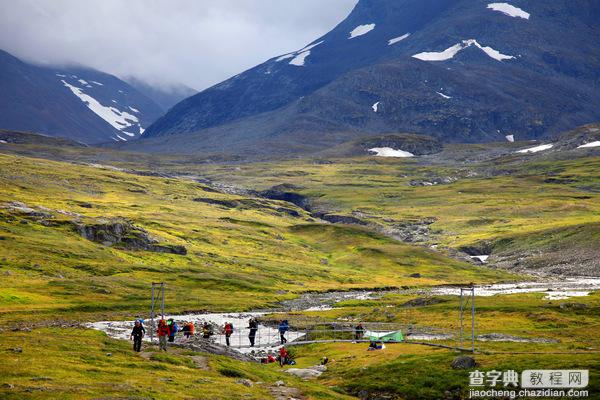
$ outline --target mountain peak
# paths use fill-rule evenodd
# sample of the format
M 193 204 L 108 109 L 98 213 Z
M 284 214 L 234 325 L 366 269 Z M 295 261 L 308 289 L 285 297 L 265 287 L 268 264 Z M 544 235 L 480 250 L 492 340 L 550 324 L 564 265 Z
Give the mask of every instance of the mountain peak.
M 597 25 L 589 23 L 590 13 L 598 15 L 599 6 L 592 0 L 537 2 L 524 0 L 504 2 L 460 0 L 361 0 L 347 17 L 329 32 L 303 48 L 272 59 L 181 102 L 149 128 L 146 135 L 148 139 L 176 135 L 168 141 L 167 150 L 223 151 L 223 147 L 234 153 L 263 148 L 267 142 L 285 151 L 298 152 L 313 151 L 315 134 L 324 147 L 359 135 L 401 131 L 429 134 L 447 142 L 474 142 L 504 140 L 507 132 L 516 132 L 518 139 L 543 137 L 600 119 L 600 110 L 592 105 L 600 103 L 600 94 L 592 89 L 600 77 L 600 51 L 596 43 L 600 33 Z M 155 139 L 143 145 L 161 147 L 161 140 Z

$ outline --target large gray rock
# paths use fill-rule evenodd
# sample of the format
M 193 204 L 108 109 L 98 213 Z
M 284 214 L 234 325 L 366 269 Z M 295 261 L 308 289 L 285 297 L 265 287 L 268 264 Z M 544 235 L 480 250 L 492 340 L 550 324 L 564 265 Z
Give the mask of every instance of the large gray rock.
M 72 222 L 76 230 L 82 237 L 94 242 L 100 243 L 106 246 L 113 246 L 129 250 L 140 250 L 183 255 L 187 254 L 187 250 L 184 246 L 159 243 L 156 239 L 151 237 L 148 232 L 126 220 L 120 219 L 113 219 L 115 220 L 100 221 L 93 223 Z
M 457 357 L 453 360 L 451 365 L 453 369 L 467 369 L 474 368 L 477 364 L 474 358 L 470 356 L 469 356 L 462 355 Z

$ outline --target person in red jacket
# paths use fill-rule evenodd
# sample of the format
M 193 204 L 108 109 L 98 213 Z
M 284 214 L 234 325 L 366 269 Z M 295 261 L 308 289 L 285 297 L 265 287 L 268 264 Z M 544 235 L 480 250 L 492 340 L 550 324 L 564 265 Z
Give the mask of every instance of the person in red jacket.
M 226 345 L 229 346 L 230 346 L 230 338 L 233 332 L 234 328 L 232 323 L 226 322 L 224 326 L 223 332 L 224 332 L 226 340 Z
M 286 348 L 283 345 L 279 350 L 279 358 L 280 366 L 282 367 L 287 364 L 288 355 L 289 355 Z
M 158 326 L 157 333 L 159 340 L 159 346 L 160 350 L 168 351 L 167 350 L 167 338 L 169 335 L 170 330 L 166 323 L 167 322 L 163 319 L 162 318 L 159 322 Z

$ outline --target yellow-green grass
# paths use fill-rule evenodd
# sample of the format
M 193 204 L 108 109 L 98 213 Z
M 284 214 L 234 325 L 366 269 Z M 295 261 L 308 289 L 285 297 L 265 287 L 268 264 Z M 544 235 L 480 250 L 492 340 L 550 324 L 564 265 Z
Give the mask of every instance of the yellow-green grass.
M 172 348 L 166 354 L 144 345 L 143 354 L 134 353 L 129 343 L 108 338 L 102 333 L 90 330 L 46 328 L 25 332 L 4 332 L 0 337 L 3 361 L 0 365 L 0 399 L 81 399 L 104 398 L 201 399 L 260 399 L 271 398 L 269 387 L 279 380 L 285 381 L 288 386 L 298 388 L 308 399 L 343 399 L 347 397 L 319 384 L 302 381 L 280 371 L 279 366 L 240 362 L 224 357 L 179 350 Z M 200 369 L 192 359 L 196 355 L 207 357 L 202 366 L 210 370 Z M 239 379 L 248 379 L 254 383 L 250 388 L 240 383 Z
M 497 333 L 530 339 L 550 339 L 544 343 L 528 343 L 475 341 L 477 368 L 484 371 L 496 370 L 557 369 L 590 369 L 590 384 L 587 389 L 593 399 L 600 394 L 600 339 L 597 334 L 600 329 L 600 292 L 589 296 L 558 300 L 546 300 L 541 293 L 517 294 L 476 298 L 476 334 Z M 451 350 L 406 343 L 388 345 L 384 351 L 368 352 L 366 343 L 329 343 L 294 347 L 300 366 L 314 365 L 325 355 L 331 360 L 321 382 L 329 386 L 339 387 L 355 395 L 364 390 L 372 395 L 379 393 L 410 399 L 443 399 L 446 391 L 455 390 L 465 398 L 469 388 L 468 373 L 474 369 L 452 370 L 451 361 L 459 354 Z M 458 298 L 451 296 L 442 297 L 443 302 L 426 306 L 405 308 L 400 306 L 416 296 L 393 294 L 378 300 L 355 300 L 338 303 L 336 309 L 318 313 L 313 312 L 295 313 L 288 316 L 291 322 L 300 321 L 307 324 L 311 320 L 382 321 L 414 326 L 417 330 L 429 327 L 455 335 L 459 332 Z M 457 346 L 459 340 L 446 340 L 435 343 Z M 465 334 L 465 346 L 470 346 L 469 334 Z M 471 322 L 468 316 L 465 321 L 469 331 Z M 283 318 L 280 314 L 272 318 Z
M 149 284 L 156 281 L 167 281 L 167 306 L 169 312 L 197 310 L 245 310 L 268 306 L 303 291 L 472 282 L 488 282 L 516 278 L 506 273 L 478 267 L 454 260 L 426 248 L 406 245 L 363 229 L 349 227 L 317 224 L 301 209 L 296 209 L 301 217 L 293 217 L 276 209 L 290 204 L 274 202 L 231 208 L 194 201 L 198 198 L 229 200 L 248 200 L 241 197 L 216 193 L 191 180 L 141 176 L 113 170 L 3 154 L 0 158 L 0 206 L 16 201 L 53 214 L 54 218 L 43 221 L 0 207 L 0 271 L 4 284 L 0 292 L 0 311 L 3 315 L 3 325 L 25 317 L 31 320 L 58 318 L 85 320 L 145 314 L 149 300 Z M 83 224 L 116 217 L 128 219 L 165 243 L 185 246 L 189 252 L 186 256 L 142 251 L 126 251 L 92 242 L 78 235 L 70 221 L 79 218 Z M 423 277 L 418 279 L 408 276 L 416 271 Z M 68 213 L 82 214 L 78 218 Z
M 367 344 L 332 343 L 303 346 L 296 349 L 297 355 L 303 364 L 312 365 L 325 355 L 329 358 L 328 371 L 319 379 L 323 384 L 342 389 L 354 395 L 366 392 L 372 395 L 385 395 L 405 399 L 438 399 L 447 398 L 447 390 L 459 398 L 467 398 L 469 387 L 469 372 L 478 369 L 484 372 L 494 370 L 500 371 L 513 370 L 519 372 L 529 369 L 590 369 L 590 384 L 587 388 L 591 398 L 596 398 L 600 392 L 600 358 L 597 353 L 581 354 L 558 354 L 546 345 L 501 344 L 497 343 L 489 346 L 499 353 L 491 354 L 474 354 L 478 367 L 465 370 L 456 370 L 451 368 L 452 359 L 459 354 L 448 350 L 409 344 L 389 344 L 383 351 L 367 351 Z M 520 354 L 525 350 L 532 354 Z
M 260 164 L 247 164 L 238 166 L 210 165 L 197 166 L 196 170 L 214 179 L 262 189 L 284 183 L 290 183 L 301 187 L 301 193 L 314 199 L 316 207 L 344 214 L 359 211 L 365 215 L 367 220 L 384 226 L 395 221 L 434 217 L 438 220 L 431 226 L 434 234 L 430 241 L 453 247 L 471 244 L 487 239 L 496 239 L 584 225 L 600 221 L 600 179 L 597 172 L 600 168 L 600 157 L 587 157 L 570 160 L 530 161 L 522 157 L 462 166 L 438 166 L 426 165 L 417 160 L 364 158 L 337 160 L 331 163 L 315 163 L 310 160 Z M 455 183 L 428 186 L 409 186 L 411 180 L 431 180 L 431 176 L 459 178 Z M 488 176 L 491 170 L 502 171 L 496 176 Z

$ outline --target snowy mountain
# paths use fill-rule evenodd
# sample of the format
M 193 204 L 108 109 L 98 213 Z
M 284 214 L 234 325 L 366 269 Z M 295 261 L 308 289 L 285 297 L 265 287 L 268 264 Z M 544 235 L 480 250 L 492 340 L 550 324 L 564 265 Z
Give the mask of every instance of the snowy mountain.
M 600 2 L 594 0 L 512 1 L 506 3 L 476 0 L 360 0 L 349 16 L 331 31 L 303 48 L 271 59 L 181 102 L 147 129 L 143 139 L 132 146 L 147 151 L 257 153 L 299 153 L 316 151 L 360 136 L 393 132 L 427 133 L 445 142 L 475 142 L 542 138 L 586 123 L 600 120 L 600 54 L 599 37 Z
M 138 138 L 151 123 L 162 114 L 162 109 L 151 100 L 126 83 L 114 76 L 94 70 L 82 68 L 55 68 L 35 66 L 25 63 L 5 52 L 0 51 L 0 88 L 2 92 L 0 99 L 0 128 L 29 131 L 70 138 L 88 144 L 116 141 L 126 141 Z

